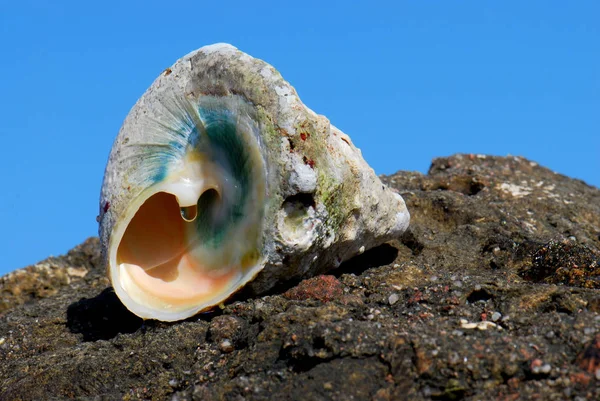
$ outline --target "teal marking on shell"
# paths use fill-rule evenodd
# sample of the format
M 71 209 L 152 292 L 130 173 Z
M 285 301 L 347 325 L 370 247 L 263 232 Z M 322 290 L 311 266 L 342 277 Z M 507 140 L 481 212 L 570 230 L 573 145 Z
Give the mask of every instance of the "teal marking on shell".
M 137 160 L 132 164 L 134 172 L 128 175 L 142 187 L 147 187 L 162 181 L 169 175 L 170 167 L 175 165 L 184 158 L 187 150 L 191 148 L 199 149 L 201 142 L 201 137 L 204 131 L 203 125 L 196 107 L 191 104 L 186 98 L 176 96 L 164 101 L 160 118 L 150 118 L 146 121 L 144 130 L 147 134 L 148 142 L 132 143 L 124 146 L 132 146 L 136 148 L 131 157 Z
M 168 175 L 170 165 L 183 158 L 188 147 L 196 147 L 199 140 L 198 128 L 195 126 L 190 128 L 188 125 L 183 125 L 177 130 L 173 130 L 181 136 L 186 138 L 188 143 L 187 145 L 181 141 L 177 141 L 173 140 L 169 142 L 167 146 L 157 151 L 153 152 L 150 156 L 150 165 L 154 166 L 155 173 L 152 176 L 151 180 L 153 184 L 163 181 Z
M 218 195 L 213 191 L 207 191 L 198 199 L 198 213 L 195 224 L 199 242 L 201 247 L 218 247 L 232 230 L 237 222 L 245 216 L 249 202 L 253 202 L 252 189 L 252 179 L 255 171 L 243 138 L 258 137 L 258 132 L 239 133 L 236 111 L 209 100 L 206 107 L 191 104 L 186 98 L 175 98 L 164 105 L 165 115 L 162 120 L 153 120 L 148 123 L 148 130 L 156 140 L 156 143 L 139 143 L 130 145 L 137 148 L 134 157 L 140 161 L 133 165 L 138 174 L 131 174 L 144 186 L 148 187 L 163 181 L 168 178 L 171 168 L 184 159 L 187 152 L 193 150 L 202 154 L 225 172 L 229 181 L 223 185 Z
M 251 188 L 252 180 L 252 167 L 238 128 L 234 114 L 229 109 L 208 109 L 200 108 L 199 113 L 204 123 L 204 127 L 208 141 L 208 147 L 212 161 L 219 165 L 231 174 L 235 190 L 230 193 L 224 191 L 220 194 L 222 198 L 221 204 L 228 209 L 217 214 L 217 194 L 210 191 L 201 196 L 198 202 L 198 216 L 196 220 L 197 231 L 205 246 L 219 247 L 228 232 L 244 215 L 246 203 L 252 199 L 248 194 Z

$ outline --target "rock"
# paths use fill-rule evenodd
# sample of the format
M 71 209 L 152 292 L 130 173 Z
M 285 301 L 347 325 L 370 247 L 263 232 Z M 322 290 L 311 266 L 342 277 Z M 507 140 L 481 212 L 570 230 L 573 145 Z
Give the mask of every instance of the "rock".
M 104 267 L 100 266 L 98 241 L 93 238 L 63 257 L 53 258 L 0 278 L 0 399 L 155 399 L 160 400 L 235 399 L 258 400 L 281 399 L 381 400 L 478 399 L 600 399 L 599 376 L 600 290 L 596 271 L 600 249 L 600 191 L 577 180 L 569 179 L 522 158 L 458 155 L 434 160 L 428 175 L 402 172 L 381 179 L 403 195 L 412 217 L 411 227 L 401 238 L 357 256 L 326 275 L 306 280 L 291 288 L 278 287 L 262 297 L 239 294 L 222 308 L 175 324 L 140 320 L 126 310 L 108 287 Z
M 208 340 L 220 344 L 220 348 L 233 350 L 235 345 L 237 347 L 242 347 L 246 345 L 247 338 L 248 324 L 244 319 L 229 315 L 222 316 L 217 316 L 211 320 L 208 333 Z
M 93 270 L 101 271 L 101 259 L 98 253 L 99 238 L 90 238 L 80 245 L 69 251 L 67 255 L 60 257 L 51 257 L 39 263 L 10 273 L 0 278 L 0 313 L 16 305 L 57 294 L 60 289 L 64 286 L 78 287 L 78 285 L 105 288 L 109 282 L 107 278 L 102 275 L 98 275 L 85 279 L 88 271 Z M 86 274 L 82 274 L 85 270 Z

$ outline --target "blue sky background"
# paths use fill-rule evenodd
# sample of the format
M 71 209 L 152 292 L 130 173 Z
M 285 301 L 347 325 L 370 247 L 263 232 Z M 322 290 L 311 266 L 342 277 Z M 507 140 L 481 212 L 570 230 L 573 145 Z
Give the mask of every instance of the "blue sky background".
M 356 1 L 213 1 L 0 1 L 0 134 L 4 172 L 0 192 L 0 274 L 66 251 L 89 236 L 96 235 L 99 191 L 108 154 L 121 123 L 132 106 L 162 70 L 193 49 L 216 42 L 227 42 L 275 66 L 297 90 L 303 102 L 349 134 L 376 172 L 389 174 L 401 169 L 426 172 L 432 158 L 459 152 L 525 156 L 561 173 L 600 187 L 600 1 Z

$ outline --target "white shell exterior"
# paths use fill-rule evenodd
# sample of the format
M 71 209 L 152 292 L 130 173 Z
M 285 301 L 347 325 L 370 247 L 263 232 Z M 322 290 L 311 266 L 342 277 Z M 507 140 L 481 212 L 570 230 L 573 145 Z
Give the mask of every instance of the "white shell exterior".
M 243 286 L 255 293 L 260 294 L 287 280 L 315 275 L 337 267 L 342 262 L 372 247 L 400 236 L 408 227 L 409 215 L 402 197 L 382 184 L 348 136 L 336 128 L 323 116 L 315 114 L 301 102 L 295 90 L 273 67 L 226 44 L 218 44 L 204 47 L 185 56 L 160 75 L 130 111 L 114 143 L 106 169 L 100 200 L 100 235 L 103 252 L 115 292 L 127 308 L 141 317 L 170 321 L 183 319 L 219 304 Z M 159 126 L 171 124 L 179 116 L 170 110 L 180 104 L 182 99 L 194 107 L 203 107 L 206 102 L 230 109 L 253 136 L 251 142 L 262 159 L 257 165 L 264 183 L 259 189 L 261 202 L 255 205 L 257 212 L 257 235 L 247 240 L 256 242 L 259 255 L 254 265 L 234 280 L 227 290 L 214 297 L 183 308 L 172 308 L 166 303 L 147 301 L 143 294 L 133 294 L 118 267 L 115 257 L 122 234 L 148 188 L 143 171 L 135 168 L 140 161 L 131 155 L 132 144 L 155 142 L 160 133 Z

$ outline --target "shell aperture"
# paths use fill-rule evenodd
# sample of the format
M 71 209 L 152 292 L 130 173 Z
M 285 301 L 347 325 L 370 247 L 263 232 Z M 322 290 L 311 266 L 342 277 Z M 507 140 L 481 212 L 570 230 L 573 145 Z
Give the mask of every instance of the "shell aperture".
M 167 101 L 164 112 L 173 121 L 147 121 L 147 132 L 157 132 L 152 143 L 129 140 L 127 144 L 132 151 L 128 158 L 134 160 L 126 174 L 130 181 L 140 176 L 141 181 L 135 186 L 147 188 L 134 200 L 130 211 L 125 212 L 133 218 L 119 222 L 127 227 L 121 232 L 117 227 L 115 241 L 120 242 L 115 252 L 110 256 L 111 266 L 117 266 L 111 273 L 118 272 L 119 278 L 115 289 L 120 297 L 129 296 L 133 312 L 146 317 L 149 308 L 164 309 L 177 316 L 197 307 L 202 301 L 220 298 L 252 267 L 248 262 L 259 246 L 255 232 L 259 229 L 262 219 L 262 209 L 256 207 L 264 198 L 264 165 L 258 149 L 256 134 L 256 123 L 243 113 L 244 104 L 207 97 L 194 106 L 187 100 Z
M 398 235 L 408 227 L 409 214 L 401 197 L 383 186 L 345 135 L 302 104 L 291 86 L 269 65 L 251 57 L 228 45 L 215 45 L 202 48 L 177 61 L 170 69 L 171 73 L 161 75 L 130 111 L 113 146 L 106 169 L 101 196 L 100 234 L 103 252 L 115 292 L 127 308 L 139 316 L 167 321 L 180 320 L 217 305 L 246 285 L 254 293 L 262 293 L 280 282 L 325 271 L 358 253 L 361 247 L 373 247 Z

